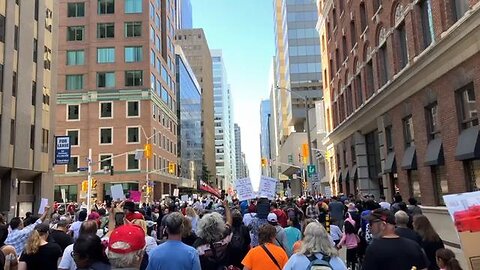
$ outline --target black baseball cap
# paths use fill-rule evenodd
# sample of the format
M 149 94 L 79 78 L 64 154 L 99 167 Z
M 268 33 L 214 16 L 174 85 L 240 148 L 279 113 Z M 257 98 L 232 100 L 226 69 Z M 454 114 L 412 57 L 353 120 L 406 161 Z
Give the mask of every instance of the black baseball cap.
M 386 209 L 378 208 L 379 209 L 372 210 L 369 215 L 365 217 L 365 219 L 371 222 L 373 221 L 380 220 L 390 224 L 395 225 L 396 224 L 394 215 L 391 211 Z

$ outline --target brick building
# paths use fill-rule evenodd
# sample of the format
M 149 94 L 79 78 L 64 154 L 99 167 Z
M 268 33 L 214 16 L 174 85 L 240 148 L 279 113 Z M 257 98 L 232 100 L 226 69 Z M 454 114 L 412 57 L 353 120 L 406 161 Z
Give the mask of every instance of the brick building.
M 442 195 L 480 189 L 480 149 L 477 142 L 480 130 L 477 112 L 480 107 L 480 51 L 478 37 L 480 33 L 480 5 L 478 0 L 448 0 L 442 1 L 422 0 L 408 1 L 404 0 L 390 1 L 383 0 L 361 1 L 319 0 L 318 4 L 320 19 L 317 25 L 320 35 L 323 63 L 325 110 L 328 120 L 327 157 L 330 164 L 332 186 L 335 193 L 386 195 L 388 199 L 398 190 L 405 199 L 415 195 L 423 205 L 442 205 Z
M 98 184 L 95 190 L 96 197 L 101 200 L 110 192 L 110 186 L 115 183 L 122 183 L 124 191 L 142 190 L 146 183 L 147 170 L 150 179 L 154 184 L 152 197 L 157 200 L 163 194 L 172 194 L 174 189 L 183 182 L 175 174 L 167 169 L 170 163 L 177 164 L 177 130 L 178 122 L 176 112 L 177 95 L 175 89 L 176 74 L 174 45 L 175 9 L 174 1 L 136 0 L 115 1 L 110 0 L 86 1 L 62 0 L 58 3 L 60 11 L 58 89 L 56 135 L 69 135 L 72 140 L 72 156 L 70 164 L 66 166 L 57 166 L 55 172 L 56 179 L 55 198 L 60 200 L 60 190 L 65 188 L 68 201 L 83 198 L 80 188 L 81 182 L 87 178 L 86 173 L 77 171 L 77 167 L 86 167 L 89 147 L 93 152 L 93 175 Z M 136 149 L 143 149 L 146 143 L 152 144 L 152 159 L 135 159 Z M 110 166 L 114 166 L 114 176 L 108 173 Z M 98 161 L 115 156 L 112 160 L 103 162 Z

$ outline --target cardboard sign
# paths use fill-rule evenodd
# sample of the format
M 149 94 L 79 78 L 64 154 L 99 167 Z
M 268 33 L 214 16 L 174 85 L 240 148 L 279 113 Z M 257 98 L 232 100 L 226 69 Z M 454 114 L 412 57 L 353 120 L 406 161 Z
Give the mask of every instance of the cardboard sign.
M 237 179 L 235 182 L 235 190 L 237 191 L 237 195 L 240 201 L 252 199 L 256 198 L 255 194 L 254 193 L 252 184 L 250 178 L 243 178 L 241 179 Z
M 197 199 L 198 197 L 198 195 L 196 194 L 194 194 L 192 195 L 193 199 Z
M 480 243 L 480 191 L 475 192 L 472 192 L 448 195 L 443 196 L 444 200 L 457 231 L 461 244 L 462 250 L 465 256 L 469 269 L 480 269 L 480 249 L 478 249 L 478 243 Z
M 45 210 L 45 208 L 48 204 L 48 198 L 41 198 L 40 206 L 39 209 L 38 214 L 44 214 Z
M 125 199 L 125 195 L 123 191 L 123 188 L 121 184 L 111 185 L 111 193 L 112 199 L 116 201 L 117 200 L 123 200 Z
M 132 190 L 131 190 L 129 191 L 130 195 L 130 199 L 132 199 L 132 201 L 136 202 L 140 202 L 141 200 L 141 193 L 140 191 Z
M 179 189 L 174 189 L 173 196 L 178 197 L 179 195 Z
M 61 189 L 61 196 L 64 203 L 68 202 L 67 201 L 66 196 L 66 190 L 65 189 Z
M 269 199 L 274 199 L 276 195 L 276 188 L 277 180 L 269 177 L 262 176 L 260 180 L 259 193 L 259 197 L 265 197 Z
M 188 195 L 182 195 L 181 197 L 181 201 L 186 202 L 188 201 Z

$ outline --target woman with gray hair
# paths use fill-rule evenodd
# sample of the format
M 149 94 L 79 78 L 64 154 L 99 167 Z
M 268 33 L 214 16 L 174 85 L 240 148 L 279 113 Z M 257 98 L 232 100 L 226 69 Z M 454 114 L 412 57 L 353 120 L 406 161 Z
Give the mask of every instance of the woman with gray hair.
M 292 255 L 283 269 L 284 270 L 301 270 L 308 269 L 313 265 L 318 265 L 329 266 L 334 270 L 346 270 L 347 268 L 344 262 L 339 257 L 337 249 L 333 247 L 329 238 L 329 235 L 321 223 L 313 222 L 307 225 L 305 229 L 302 245 L 298 253 Z
M 197 250 L 200 257 L 201 269 L 218 269 L 222 267 L 228 266 L 228 255 L 227 249 L 232 237 L 231 229 L 232 223 L 232 218 L 229 206 L 227 201 L 223 202 L 225 210 L 226 221 L 224 221 L 222 215 L 215 212 L 204 215 L 198 222 L 197 227 L 197 234 L 198 238 L 193 245 Z

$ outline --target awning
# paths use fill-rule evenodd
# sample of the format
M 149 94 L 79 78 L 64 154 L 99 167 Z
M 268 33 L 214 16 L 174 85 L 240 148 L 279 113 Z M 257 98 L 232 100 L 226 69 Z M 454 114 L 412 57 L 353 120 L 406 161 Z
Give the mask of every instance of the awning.
M 299 167 L 289 166 L 281 173 L 283 174 L 290 177 L 291 176 L 296 173 L 301 169 L 297 168 Z M 282 166 L 282 170 L 284 167 L 285 166 Z
M 342 170 L 340 170 L 338 171 L 337 180 L 338 182 L 342 181 Z
M 345 179 L 347 182 L 349 179 L 349 175 L 350 171 L 349 168 L 345 168 L 343 171 L 342 175 Z
M 387 157 L 385 161 L 385 166 L 383 172 L 384 173 L 395 173 L 396 171 L 396 165 L 395 152 L 392 151 L 387 154 Z
M 480 126 L 475 126 L 470 128 L 463 130 L 459 136 L 458 139 L 455 156 L 456 160 L 462 160 L 475 159 L 480 158 L 480 147 L 479 138 Z
M 416 147 L 413 145 L 412 145 L 405 149 L 405 150 L 402 161 L 402 165 L 401 168 L 407 170 L 414 170 L 417 168 L 416 159 Z
M 433 166 L 442 165 L 444 164 L 443 153 L 442 142 L 441 138 L 437 138 L 435 139 L 430 141 L 427 147 L 424 164 L 428 166 Z
M 358 169 L 357 165 L 354 165 L 350 171 L 350 175 L 353 180 L 355 177 L 358 177 L 357 173 Z

